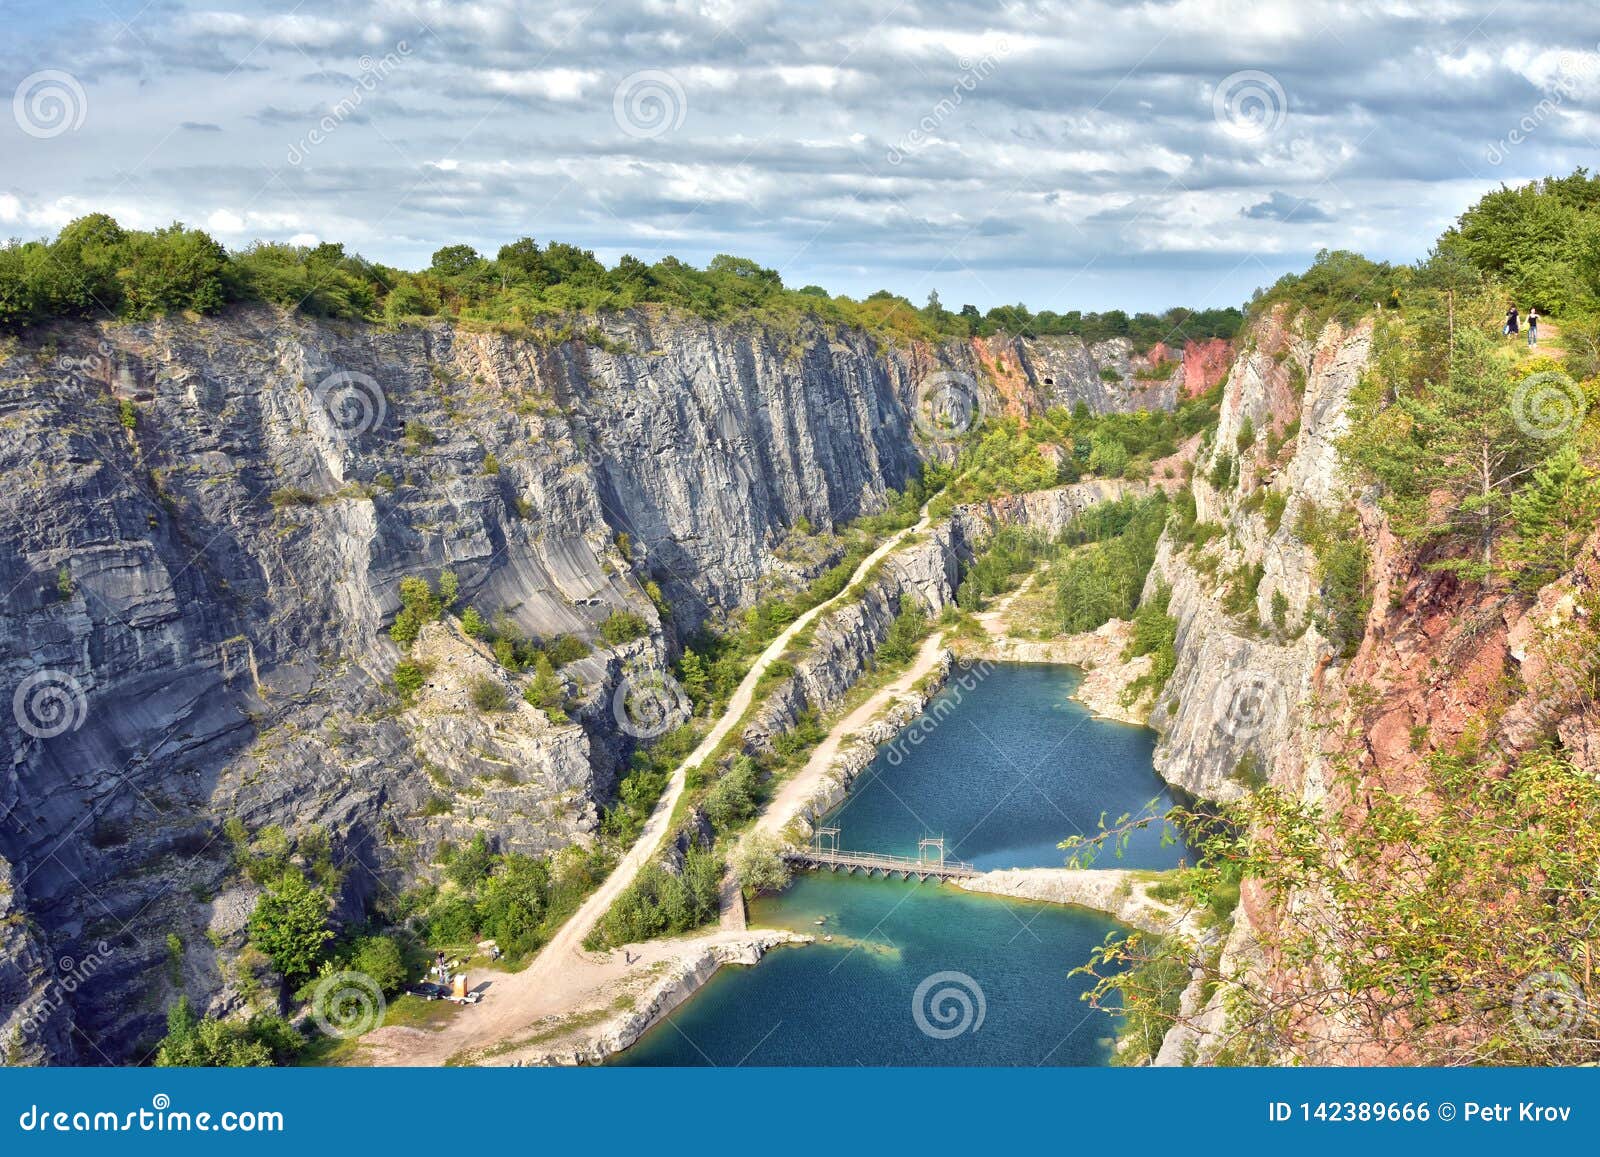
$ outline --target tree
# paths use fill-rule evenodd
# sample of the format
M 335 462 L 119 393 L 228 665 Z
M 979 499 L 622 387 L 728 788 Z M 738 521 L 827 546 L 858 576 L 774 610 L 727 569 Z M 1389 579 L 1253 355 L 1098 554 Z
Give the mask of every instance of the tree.
M 758 785 L 758 771 L 754 762 L 748 755 L 741 755 L 735 757 L 728 769 L 721 775 L 706 797 L 704 808 L 707 817 L 718 832 L 724 831 L 755 814 Z
M 481 261 L 479 254 L 470 245 L 458 244 L 440 248 L 432 256 L 430 270 L 441 277 L 459 277 L 475 269 Z
M 287 1063 L 303 1046 L 303 1039 L 286 1020 L 271 1014 L 259 1013 L 243 1023 L 195 1016 L 187 997 L 183 995 L 168 1011 L 166 1036 L 158 1047 L 155 1063 L 157 1067 L 267 1067 Z
M 547 862 L 523 855 L 507 855 L 493 874 L 483 883 L 478 908 L 484 932 L 496 940 L 499 947 L 508 955 L 519 956 L 532 952 L 542 940 L 541 922 L 548 905 L 550 877 Z
M 1576 561 L 1578 548 L 1600 519 L 1600 479 L 1583 465 L 1576 448 L 1570 444 L 1559 450 L 1534 474 L 1528 486 L 1511 500 L 1511 514 L 1517 535 L 1506 550 L 1506 560 L 1518 584 L 1531 592 L 1569 571 Z
M 401 608 L 390 628 L 391 638 L 402 647 L 408 647 L 417 640 L 422 624 L 437 618 L 441 610 L 440 604 L 427 580 L 416 576 L 408 576 L 401 579 L 399 586 Z
M 735 878 L 741 888 L 749 895 L 779 892 L 788 886 L 791 873 L 783 856 L 781 843 L 768 833 L 753 832 L 743 840 L 736 854 L 732 865 Z
M 461 625 L 463 632 L 473 639 L 483 639 L 489 632 L 489 627 L 475 607 L 467 606 L 461 617 Z
M 249 941 L 267 956 L 292 985 L 311 976 L 322 955 L 324 946 L 333 935 L 327 923 L 331 902 L 327 892 L 310 884 L 298 869 L 289 868 L 267 887 L 248 922 Z
M 710 686 L 710 677 L 704 660 L 694 650 L 685 650 L 678 664 L 678 677 L 685 691 L 696 704 L 703 704 Z
M 385 936 L 372 936 L 361 939 L 350 960 L 350 968 L 369 977 L 386 993 L 391 994 L 400 990 L 406 984 L 407 974 L 403 952 L 396 940 Z
M 1510 513 L 1511 497 L 1519 481 L 1535 469 L 1545 451 L 1544 444 L 1518 420 L 1514 388 L 1487 335 L 1475 326 L 1458 331 L 1447 375 L 1416 392 L 1401 385 L 1392 405 L 1385 405 L 1366 388 L 1352 429 L 1340 448 L 1347 458 L 1385 486 L 1382 502 L 1394 532 L 1408 541 L 1440 548 L 1446 555 L 1431 562 L 1432 569 L 1453 570 L 1480 581 L 1491 569 L 1495 538 Z
M 546 711 L 552 718 L 565 717 L 561 709 L 564 698 L 564 685 L 555 672 L 553 664 L 548 655 L 542 651 L 535 654 L 533 679 L 524 690 L 524 699 L 531 705 Z

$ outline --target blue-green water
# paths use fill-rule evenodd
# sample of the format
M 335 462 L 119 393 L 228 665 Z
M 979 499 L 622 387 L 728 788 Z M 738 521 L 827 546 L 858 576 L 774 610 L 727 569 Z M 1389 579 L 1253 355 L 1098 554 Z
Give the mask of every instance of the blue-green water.
M 751 924 L 834 936 L 833 942 L 776 950 L 755 968 L 723 968 L 704 989 L 615 1061 L 627 1065 L 1092 1065 L 1105 1063 L 1115 1024 L 1080 999 L 1088 982 L 1069 975 L 1116 926 L 1104 916 L 1076 909 L 969 894 L 950 886 L 808 873 L 781 895 L 752 905 Z M 920 837 L 945 835 L 950 854 L 986 868 L 1061 865 L 1060 839 L 1154 802 L 1162 811 L 1172 803 L 1151 767 L 1152 735 L 1144 730 L 1094 719 L 1068 698 L 1079 677 L 1069 668 L 998 664 L 969 690 L 955 685 L 945 693 L 950 711 L 915 744 L 887 744 L 832 818 L 843 848 L 915 855 Z M 1162 846 L 1157 830 L 1137 833 L 1122 861 L 1103 859 L 1099 866 L 1171 867 L 1186 849 Z

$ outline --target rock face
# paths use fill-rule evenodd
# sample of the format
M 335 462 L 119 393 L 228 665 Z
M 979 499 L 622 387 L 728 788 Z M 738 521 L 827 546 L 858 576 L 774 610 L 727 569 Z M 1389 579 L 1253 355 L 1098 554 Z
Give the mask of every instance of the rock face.
M 1163 777 L 1197 795 L 1227 800 L 1272 777 L 1298 783 L 1312 744 L 1305 711 L 1317 675 L 1333 655 L 1315 620 L 1320 605 L 1312 550 L 1297 534 L 1301 511 L 1309 504 L 1330 511 L 1352 500 L 1338 470 L 1335 442 L 1346 428 L 1346 404 L 1369 355 L 1370 331 L 1329 328 L 1313 343 L 1269 319 L 1254 328 L 1254 343 L 1240 354 L 1230 372 L 1216 438 L 1200 457 L 1191 486 L 1199 521 L 1218 525 L 1223 534 L 1202 547 L 1187 547 L 1165 534 L 1143 596 L 1150 599 L 1163 584 L 1171 591 L 1169 612 L 1177 621 L 1176 668 L 1149 719 L 1161 733 L 1154 761 Z M 1221 489 L 1210 482 L 1219 460 L 1237 463 Z M 1229 599 L 1229 590 L 1256 585 Z
M 17 1060 L 100 1062 L 143 1058 L 180 990 L 203 1011 L 237 1007 L 244 982 L 235 960 L 255 890 L 239 880 L 223 821 L 327 838 L 343 879 L 339 917 L 424 875 L 438 845 L 485 832 L 503 849 L 539 853 L 589 838 L 628 751 L 611 712 L 610 692 L 628 670 L 660 670 L 686 633 L 804 574 L 777 553 L 803 519 L 820 529 L 874 510 L 918 472 L 925 448 L 915 436 L 919 392 L 941 370 L 972 375 L 983 412 L 1084 402 L 1097 411 L 1166 403 L 1165 387 L 1103 380 L 1101 368 L 1131 365 L 1131 351 L 1057 340 L 1002 341 L 1021 376 L 1003 389 L 981 342 L 889 348 L 863 333 L 804 322 L 786 331 L 641 311 L 595 319 L 583 338 L 539 342 L 441 324 L 397 331 L 315 320 L 260 306 L 205 319 L 59 327 L 0 347 L 0 684 L 17 720 L 0 742 L 0 1034 Z M 409 706 L 385 687 L 402 653 L 388 637 L 403 577 L 437 580 L 447 569 L 459 578 L 459 601 L 533 638 L 569 634 L 594 642 L 607 615 L 626 610 L 645 620 L 647 635 L 620 648 L 602 646 L 560 670 L 575 723 L 556 725 L 520 701 L 521 686 L 453 628 L 429 627 L 417 646 L 432 675 Z M 898 561 L 857 623 L 837 623 L 841 654 L 878 633 L 907 594 L 935 612 L 952 595 L 959 529 L 918 560 Z M 40 1018 L 25 1012 L 55 981 L 56 960 L 82 957 L 104 941 L 105 960 Z M 795 704 L 828 698 L 850 678 L 817 666 Z M 486 713 L 470 701 L 474 681 L 497 682 L 508 707 Z
M 1095 414 L 1141 409 L 1173 408 L 1183 373 L 1158 369 L 1164 357 L 1172 362 L 1170 352 L 1159 346 L 1148 356 L 1139 353 L 1126 338 L 1115 338 L 1091 344 L 1067 335 L 1028 339 L 1001 335 L 988 339 L 974 338 L 965 359 L 949 354 L 952 363 L 981 380 L 992 379 L 998 398 L 997 411 L 1022 414 L 1058 406 L 1069 408 L 1082 404 Z

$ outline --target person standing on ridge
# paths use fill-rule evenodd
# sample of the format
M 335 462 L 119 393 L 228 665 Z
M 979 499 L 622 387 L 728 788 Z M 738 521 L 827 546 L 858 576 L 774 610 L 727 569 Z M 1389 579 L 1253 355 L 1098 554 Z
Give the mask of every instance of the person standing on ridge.
M 1530 349 L 1536 347 L 1537 341 L 1537 331 L 1539 316 L 1535 307 L 1530 307 L 1527 316 L 1527 327 L 1528 333 L 1527 344 Z
M 1508 309 L 1503 333 L 1508 336 L 1514 336 L 1518 334 L 1519 330 L 1519 315 L 1517 307 L 1513 305 Z

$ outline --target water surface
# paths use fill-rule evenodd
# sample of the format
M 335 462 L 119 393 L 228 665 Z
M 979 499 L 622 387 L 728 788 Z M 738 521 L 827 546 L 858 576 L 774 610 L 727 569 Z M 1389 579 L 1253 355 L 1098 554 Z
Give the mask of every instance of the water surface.
M 1095 1065 L 1107 1063 L 1115 1023 L 1081 999 L 1089 980 L 1069 975 L 1117 925 L 1097 912 L 964 893 L 952 886 L 807 873 L 783 894 L 752 905 L 751 924 L 833 936 L 833 942 L 776 950 L 755 968 L 723 968 L 703 990 L 613 1062 L 626 1065 Z M 1173 802 L 1151 767 L 1152 732 L 1093 718 L 1068 698 L 1079 678 L 1070 668 L 1001 664 L 968 689 L 954 685 L 943 694 L 952 708 L 936 726 L 924 726 L 921 744 L 888 743 L 830 819 L 844 848 L 915 856 L 921 837 L 944 835 L 950 855 L 987 868 L 1062 865 L 1061 839 L 1154 803 L 1162 811 Z M 1099 866 L 1171 867 L 1186 853 L 1181 846 L 1163 847 L 1157 830 L 1136 833 L 1123 860 L 1104 857 Z

